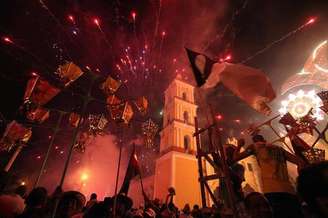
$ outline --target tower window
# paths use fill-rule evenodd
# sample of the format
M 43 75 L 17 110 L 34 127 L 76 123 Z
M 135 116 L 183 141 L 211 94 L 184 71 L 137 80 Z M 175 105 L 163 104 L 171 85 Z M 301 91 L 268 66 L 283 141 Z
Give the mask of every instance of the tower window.
M 187 100 L 187 95 L 184 91 L 182 94 L 182 98 L 183 100 Z
M 189 123 L 189 115 L 187 111 L 184 111 L 183 115 L 183 119 L 185 123 Z
M 187 152 L 190 148 L 190 137 L 187 135 L 185 135 L 184 138 L 184 148 Z

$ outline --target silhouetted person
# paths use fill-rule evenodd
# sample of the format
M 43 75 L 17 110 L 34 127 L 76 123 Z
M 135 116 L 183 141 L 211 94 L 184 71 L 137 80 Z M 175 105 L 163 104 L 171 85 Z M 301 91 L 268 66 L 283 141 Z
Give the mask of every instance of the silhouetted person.
M 79 214 L 81 214 L 86 201 L 84 195 L 79 192 L 75 191 L 69 191 L 63 193 L 60 198 L 56 212 L 56 218 L 70 218 L 74 216 L 79 216 Z
M 328 161 L 324 161 L 316 164 L 311 165 L 301 170 L 297 179 L 297 190 L 299 194 L 304 200 L 307 204 L 309 208 L 311 213 L 313 213 L 313 217 L 318 218 L 324 218 L 328 217 Z
M 189 204 L 185 204 L 184 208 L 182 210 L 182 214 L 179 216 L 182 218 L 187 218 L 191 217 L 191 209 Z
M 271 208 L 270 204 L 263 194 L 257 192 L 253 192 L 249 194 L 248 194 L 245 199 L 245 204 L 246 210 L 250 218 L 272 218 L 273 216 L 272 208 Z
M 299 166 L 304 164 L 303 160 L 296 156 L 288 152 L 281 147 L 274 145 L 268 144 L 262 135 L 254 135 L 252 139 L 254 143 L 248 146 L 243 152 L 239 152 L 242 146 L 239 145 L 234 155 L 234 161 L 238 161 L 254 154 L 259 165 L 264 194 L 272 206 L 274 213 L 274 217 L 279 218 L 299 218 L 303 217 L 301 205 L 296 195 L 296 193 L 290 181 L 287 168 L 287 161 L 291 162 Z
M 26 186 L 18 186 L 12 194 L 1 195 L 0 198 L 0 217 L 13 217 L 22 213 L 23 212 L 25 207 L 24 198 L 26 194 Z
M 201 218 L 202 216 L 201 209 L 200 211 L 199 205 L 195 204 L 197 205 L 194 205 L 192 211 L 191 212 L 191 216 L 194 218 Z
M 46 216 L 46 209 L 47 195 L 47 191 L 45 188 L 41 187 L 36 187 L 38 188 L 34 188 L 27 197 L 25 201 L 26 206 L 24 211 L 20 216 L 19 214 L 18 218 L 42 218 Z
M 88 209 L 92 207 L 96 202 L 97 204 L 97 194 L 96 193 L 92 193 L 90 197 L 90 199 L 87 203 L 86 205 L 86 209 Z

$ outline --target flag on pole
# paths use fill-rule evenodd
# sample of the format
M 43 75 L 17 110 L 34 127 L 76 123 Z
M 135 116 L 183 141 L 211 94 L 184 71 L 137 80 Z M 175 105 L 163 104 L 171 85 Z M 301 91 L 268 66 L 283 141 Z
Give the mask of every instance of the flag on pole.
M 129 188 L 131 180 L 135 177 L 135 176 L 140 175 L 140 169 L 138 160 L 136 154 L 135 149 L 135 145 L 133 145 L 133 150 L 131 154 L 129 162 L 125 176 L 121 188 L 119 192 L 121 194 L 123 193 L 127 195 L 128 193 Z
M 220 82 L 235 95 L 245 102 L 255 110 L 266 115 L 270 114 L 272 109 L 266 104 L 270 102 L 276 97 L 270 81 L 263 71 L 240 64 L 232 64 L 224 62 L 220 63 L 216 63 L 203 55 L 187 49 L 187 53 L 193 73 L 198 85 L 208 89 L 216 86 Z M 200 66 L 196 66 L 198 62 Z

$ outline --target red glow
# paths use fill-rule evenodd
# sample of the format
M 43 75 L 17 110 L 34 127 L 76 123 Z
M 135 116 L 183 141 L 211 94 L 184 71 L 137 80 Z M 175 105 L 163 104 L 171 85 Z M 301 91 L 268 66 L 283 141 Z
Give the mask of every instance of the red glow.
M 41 155 L 39 155 L 35 158 L 40 159 L 41 159 Z
M 74 17 L 72 15 L 68 15 L 68 19 L 72 22 L 74 23 L 75 21 Z
M 316 19 L 317 18 L 314 17 L 310 18 L 306 24 L 307 25 L 314 23 L 316 20 Z
M 3 41 L 6 43 L 13 43 L 13 41 L 8 37 L 3 37 Z
M 98 18 L 94 18 L 93 21 L 98 27 L 99 25 L 99 19 Z
M 177 59 L 175 57 L 173 60 L 173 63 L 176 63 L 177 61 Z
M 55 146 L 55 150 L 58 150 L 59 148 L 59 146 Z
M 131 15 L 134 21 L 136 19 L 136 15 L 137 15 L 135 11 L 133 11 L 132 10 Z
M 86 69 L 91 70 L 91 69 L 87 64 Z
M 241 120 L 237 119 L 233 121 L 237 123 L 239 123 L 237 124 L 241 123 Z
M 216 115 L 216 119 L 218 120 L 222 120 L 223 118 L 223 116 L 221 114 L 217 114 L 219 115 Z
M 166 32 L 164 31 L 162 31 L 162 37 L 165 37 L 166 36 Z
M 230 54 L 228 55 L 224 58 L 225 61 L 233 59 L 232 58 L 232 56 Z
M 37 76 L 39 75 L 35 72 L 31 72 L 31 75 L 33 76 Z M 51 139 L 51 136 L 48 136 L 49 139 Z

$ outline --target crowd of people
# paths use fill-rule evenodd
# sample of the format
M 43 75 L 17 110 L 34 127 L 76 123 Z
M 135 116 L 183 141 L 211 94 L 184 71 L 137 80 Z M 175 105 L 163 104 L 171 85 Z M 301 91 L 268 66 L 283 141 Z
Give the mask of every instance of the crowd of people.
M 268 145 L 262 135 L 254 135 L 253 144 L 245 147 L 245 140 L 239 140 L 237 146 L 226 146 L 226 162 L 229 167 L 229 177 L 233 190 L 233 205 L 229 205 L 229 194 L 224 180 L 220 180 L 218 201 L 219 203 L 207 208 L 202 208 L 198 205 L 189 205 L 187 201 L 183 208 L 177 208 L 173 199 L 175 192 L 173 187 L 168 189 L 169 194 L 164 203 L 157 199 L 151 200 L 144 194 L 145 201 L 143 206 L 133 204 L 133 200 L 123 193 L 102 199 L 98 199 L 96 193 L 91 194 L 90 198 L 87 202 L 85 195 L 77 191 L 63 191 L 61 187 L 57 187 L 51 195 L 44 187 L 36 187 L 27 194 L 27 187 L 19 186 L 11 193 L 1 193 L 0 198 L 0 218 L 7 218 L 110 218 L 114 217 L 121 218 L 164 218 L 168 217 L 197 218 L 217 217 L 252 218 L 328 218 L 328 161 L 303 165 L 302 160 L 278 146 Z M 244 180 L 244 173 L 243 166 L 238 161 L 253 154 L 258 161 L 262 179 L 263 193 L 254 192 L 244 195 L 241 184 Z M 299 175 L 297 179 L 296 191 L 292 186 L 288 178 L 286 160 L 299 166 Z
M 88 201 L 82 193 L 75 191 L 63 191 L 58 187 L 51 195 L 44 187 L 37 187 L 27 194 L 27 190 L 25 186 L 18 186 L 13 193 L 2 194 L 0 197 L 0 218 L 44 218 L 50 217 L 61 218 L 110 218 L 114 216 L 114 203 L 115 205 L 115 217 L 122 218 L 122 217 L 137 218 L 173 217 L 192 218 L 221 217 L 220 208 L 213 206 L 209 208 L 201 208 L 197 205 L 192 205 L 186 204 L 184 208 L 179 209 L 174 205 L 173 201 L 163 204 L 158 199 L 145 201 L 145 205 L 141 207 L 136 207 L 133 203 L 132 199 L 125 195 L 120 194 L 115 197 L 106 197 L 103 199 L 97 199 L 97 194 L 93 193 Z M 297 192 L 302 213 L 299 217 L 310 218 L 319 218 L 328 217 L 328 162 L 326 161 L 311 165 L 301 170 L 297 182 Z M 267 198 L 263 193 L 253 192 L 244 197 L 244 203 L 246 212 L 242 217 L 253 218 L 287 217 L 289 216 L 277 215 L 274 210 L 275 206 Z M 293 210 L 293 208 L 286 208 L 286 210 Z

